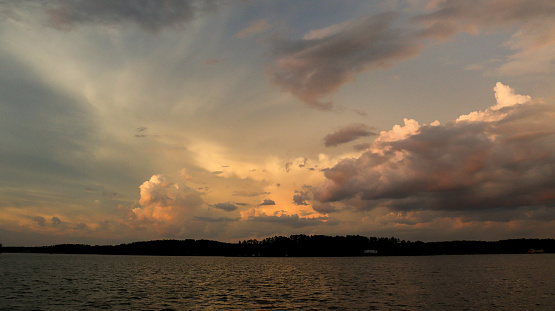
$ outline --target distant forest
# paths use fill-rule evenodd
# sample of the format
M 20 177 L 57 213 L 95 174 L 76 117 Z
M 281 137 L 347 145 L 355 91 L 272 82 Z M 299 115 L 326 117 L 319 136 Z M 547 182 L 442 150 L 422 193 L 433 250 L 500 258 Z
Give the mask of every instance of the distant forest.
M 99 245 L 69 244 L 35 247 L 4 247 L 0 246 L 0 252 L 13 253 L 89 254 L 134 255 L 187 256 L 246 256 L 283 257 L 287 256 L 298 257 L 330 257 L 353 256 L 411 256 L 434 255 L 475 254 L 513 254 L 536 253 L 555 253 L 555 239 L 515 239 L 496 241 L 457 241 L 435 242 L 407 241 L 392 237 L 367 237 L 355 235 L 341 236 L 307 235 L 292 235 L 288 237 L 282 236 L 275 236 L 259 241 L 254 239 L 241 241 L 237 243 L 229 243 L 207 240 L 165 240 L 147 241 L 116 245 Z

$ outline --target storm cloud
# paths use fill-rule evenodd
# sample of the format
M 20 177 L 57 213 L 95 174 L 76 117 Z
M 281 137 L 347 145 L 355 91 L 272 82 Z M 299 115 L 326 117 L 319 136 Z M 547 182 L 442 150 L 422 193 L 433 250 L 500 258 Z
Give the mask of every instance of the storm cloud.
M 356 201 L 353 205 L 360 209 L 370 209 L 378 207 L 386 207 L 396 210 L 481 210 L 497 208 L 515 208 L 523 206 L 544 206 L 555 202 L 555 128 L 553 121 L 555 116 L 555 105 L 534 101 L 530 97 L 515 94 L 509 87 L 499 83 L 494 87 L 498 104 L 484 111 L 472 112 L 444 125 L 435 122 L 431 125 L 420 125 L 414 120 L 405 119 L 405 126 L 396 126 L 390 131 L 381 133 L 368 151 L 358 158 L 344 159 L 325 173 L 327 179 L 315 192 L 315 198 L 321 202 Z

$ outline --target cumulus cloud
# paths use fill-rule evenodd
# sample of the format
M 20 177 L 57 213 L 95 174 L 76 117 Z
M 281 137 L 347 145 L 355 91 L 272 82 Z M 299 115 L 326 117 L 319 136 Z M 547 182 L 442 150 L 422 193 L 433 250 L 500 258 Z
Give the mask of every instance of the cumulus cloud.
M 394 126 L 390 131 L 383 131 L 367 152 L 357 158 L 341 160 L 337 165 L 325 172 L 326 180 L 314 193 L 316 199 L 322 203 L 341 201 L 360 209 L 370 209 L 378 207 L 386 207 L 396 210 L 479 210 L 516 208 L 524 206 L 543 207 L 555 203 L 555 123 L 555 105 L 532 100 L 527 96 L 515 94 L 509 87 L 499 83 L 495 87 L 497 104 L 485 111 L 475 112 L 443 125 L 436 122 L 430 125 L 420 125 L 414 120 L 405 119 L 405 126 Z
M 118 24 L 133 23 L 138 25 L 142 28 L 149 31 L 155 32 L 166 28 L 182 26 L 190 22 L 203 13 L 212 10 L 215 5 L 215 1 L 177 0 L 133 0 L 123 1 L 101 0 L 92 1 L 80 0 L 54 0 L 46 2 L 45 7 L 49 17 L 49 25 L 58 29 L 70 29 L 79 24 Z
M 333 106 L 331 101 L 323 99 L 333 93 L 342 85 L 353 80 L 356 75 L 363 71 L 373 68 L 382 68 L 392 65 L 394 61 L 414 56 L 418 51 L 420 47 L 408 30 L 394 28 L 391 24 L 396 14 L 384 14 L 382 15 L 354 19 L 344 23 L 309 32 L 301 40 L 283 40 L 276 42 L 274 50 L 274 60 L 268 70 L 269 75 L 274 83 L 302 100 L 311 108 L 323 110 L 330 110 Z
M 173 235 L 183 230 L 189 220 L 193 218 L 196 211 L 201 208 L 203 201 L 199 192 L 187 186 L 184 181 L 176 181 L 165 175 L 153 175 L 149 180 L 144 182 L 140 187 L 140 194 L 139 207 L 133 209 L 134 223 L 145 226 L 152 226 L 155 230 L 164 235 Z
M 373 128 L 363 124 L 356 123 L 345 126 L 339 129 L 333 133 L 326 135 L 324 139 L 324 143 L 326 147 L 335 146 L 346 143 L 350 142 L 359 138 L 377 134 L 371 131 Z
M 264 199 L 262 203 L 259 204 L 259 206 L 263 206 L 276 205 L 275 201 L 268 199 Z
M 214 208 L 220 209 L 226 211 L 233 211 L 237 209 L 239 207 L 231 203 L 228 202 L 224 203 L 218 203 L 213 205 Z

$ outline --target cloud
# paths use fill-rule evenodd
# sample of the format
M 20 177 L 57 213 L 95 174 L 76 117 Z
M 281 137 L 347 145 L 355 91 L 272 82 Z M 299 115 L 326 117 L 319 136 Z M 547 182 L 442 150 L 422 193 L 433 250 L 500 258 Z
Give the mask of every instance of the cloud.
M 370 143 L 361 143 L 363 144 L 358 144 L 353 146 L 353 149 L 356 151 L 363 151 L 368 149 L 372 146 L 371 145 Z
M 270 28 L 270 24 L 265 20 L 261 20 L 253 22 L 250 26 L 249 24 L 249 26 L 242 29 L 242 30 L 235 34 L 236 37 L 241 39 L 245 38 L 250 37 L 263 32 Z
M 270 194 L 270 192 L 254 191 L 234 191 L 232 195 L 235 196 L 250 197 L 254 197 L 262 195 L 266 195 Z
M 275 201 L 268 199 L 264 199 L 262 203 L 259 204 L 259 206 L 263 206 L 276 205 Z
M 58 226 L 62 224 L 63 222 L 57 217 L 55 216 L 51 218 L 51 219 L 53 226 Z
M 310 191 L 301 191 L 295 190 L 295 193 L 293 197 L 293 203 L 296 205 L 302 205 L 306 206 L 308 205 L 307 200 L 311 200 Z
M 470 113 L 444 125 L 439 125 L 437 121 L 430 125 L 420 125 L 414 120 L 405 119 L 405 126 L 396 126 L 390 131 L 383 131 L 368 151 L 358 158 L 344 159 L 324 173 L 327 180 L 313 192 L 316 199 L 322 203 L 339 201 L 359 209 L 372 209 L 378 207 L 385 207 L 396 210 L 439 210 L 456 211 L 518 208 L 524 206 L 539 208 L 555 203 L 555 123 L 555 105 L 532 100 L 527 96 L 517 95 L 508 87 L 498 82 L 495 88 L 497 105 L 483 111 Z
M 374 129 L 363 124 L 356 124 L 348 125 L 343 127 L 331 134 L 326 135 L 324 139 L 324 143 L 326 147 L 335 146 L 346 143 L 350 142 L 359 138 L 377 134 L 370 130 Z
M 237 209 L 238 207 L 235 205 L 231 203 L 227 202 L 228 203 L 218 203 L 213 205 L 214 208 L 220 209 L 226 211 L 233 211 Z
M 324 216 L 320 217 L 315 217 L 309 218 L 301 217 L 297 214 L 287 214 L 283 211 L 277 211 L 272 215 L 267 215 L 266 213 L 256 210 L 254 208 L 248 211 L 242 212 L 242 219 L 248 221 L 254 222 L 271 223 L 279 224 L 284 225 L 295 228 L 301 228 L 309 226 L 314 226 L 324 224 L 329 218 Z
M 32 219 L 35 220 L 39 226 L 43 227 L 45 224 L 46 220 L 45 218 L 40 216 L 37 216 Z
M 164 175 L 153 175 L 149 181 L 145 181 L 140 187 L 140 198 L 139 202 L 140 206 L 132 209 L 133 223 L 140 226 L 152 227 L 158 232 L 164 235 L 174 235 L 183 230 L 186 230 L 186 225 L 194 216 L 195 212 L 201 208 L 203 201 L 199 192 L 187 186 L 183 180 L 173 180 L 169 177 Z
M 281 39 L 274 42 L 273 59 L 267 71 L 272 81 L 283 90 L 292 94 L 312 108 L 322 110 L 332 110 L 333 104 L 329 97 L 343 85 L 353 80 L 356 76 L 364 71 L 388 67 L 401 60 L 416 56 L 425 46 L 449 39 L 459 32 L 478 34 L 483 31 L 496 31 L 509 29 L 515 25 L 517 30 L 505 46 L 516 52 L 490 73 L 508 75 L 545 74 L 552 71 L 552 63 L 555 58 L 555 2 L 548 0 L 539 0 L 532 3 L 515 0 L 497 0 L 469 1 L 447 0 L 430 3 L 426 13 L 417 15 L 405 22 L 400 20 L 397 14 L 391 13 L 357 18 L 338 24 L 310 31 L 301 39 L 295 40 Z
M 511 75 L 521 75 L 546 73 L 551 71 L 551 63 L 555 58 L 555 2 L 548 0 L 540 0 L 532 2 L 526 2 L 515 0 L 491 0 L 475 2 L 469 1 L 446 0 L 439 2 L 432 12 L 420 15 L 414 18 L 416 22 L 426 24 L 427 28 L 422 33 L 423 37 L 430 37 L 440 39 L 447 39 L 459 32 L 466 32 L 476 34 L 483 30 L 490 31 L 494 29 L 505 29 L 514 24 L 518 25 L 518 29 L 504 45 L 517 52 L 507 58 L 494 72 L 498 74 Z
M 215 223 L 226 222 L 232 222 L 237 221 L 240 219 L 238 218 L 234 218 L 220 217 L 214 218 L 212 217 L 196 216 L 195 215 L 194 220 L 205 222 L 211 222 Z
M 274 52 L 274 62 L 269 66 L 268 72 L 273 82 L 284 90 L 291 93 L 304 102 L 311 108 L 323 110 L 330 110 L 333 105 L 331 101 L 322 99 L 333 93 L 342 85 L 353 80 L 356 75 L 366 70 L 371 69 L 388 67 L 396 61 L 416 55 L 420 48 L 410 31 L 392 27 L 391 23 L 396 18 L 396 14 L 382 14 L 382 15 L 353 19 L 342 24 L 334 25 L 307 33 L 302 40 L 282 40 L 275 43 Z
M 338 210 L 331 204 L 327 202 L 323 202 L 315 201 L 312 206 L 313 210 L 317 212 L 322 214 L 326 214 L 336 212 L 338 212 Z
M 128 23 L 136 24 L 145 30 L 153 32 L 159 31 L 166 28 L 171 28 L 180 27 L 192 21 L 201 14 L 213 9 L 215 5 L 215 1 L 177 0 L 133 0 L 123 1 L 101 0 L 92 1 L 80 0 L 55 0 L 47 2 L 45 6 L 49 19 L 49 25 L 58 29 L 70 29 L 80 24 L 99 24 L 103 25 L 110 24 L 122 25 Z

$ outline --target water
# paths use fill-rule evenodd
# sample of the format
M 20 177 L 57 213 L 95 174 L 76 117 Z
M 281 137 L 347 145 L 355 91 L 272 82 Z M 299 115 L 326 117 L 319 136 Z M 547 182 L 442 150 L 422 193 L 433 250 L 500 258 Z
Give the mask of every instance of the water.
M 527 255 L 476 255 L 454 256 L 325 258 L 249 258 L 74 255 L 24 254 L 0 254 L 0 310 L 243 310 L 519 310 L 551 310 L 555 304 L 555 254 Z

